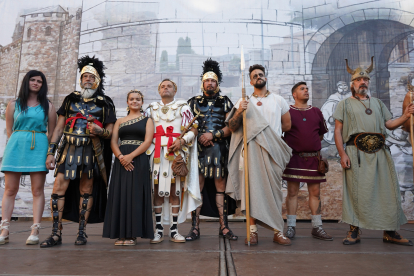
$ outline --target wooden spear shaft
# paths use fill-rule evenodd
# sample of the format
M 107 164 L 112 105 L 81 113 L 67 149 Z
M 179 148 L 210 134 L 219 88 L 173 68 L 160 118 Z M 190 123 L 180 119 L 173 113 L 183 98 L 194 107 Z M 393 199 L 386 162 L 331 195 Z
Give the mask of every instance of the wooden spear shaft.
M 243 113 L 243 130 L 244 152 L 244 167 L 245 189 L 245 197 L 246 219 L 246 227 L 248 246 L 250 246 L 250 213 L 249 192 L 249 183 L 248 162 L 248 152 L 247 137 L 246 116 L 246 109 Z M 245 88 L 242 89 L 243 93 L 243 100 L 245 100 Z
M 244 154 L 244 167 L 245 189 L 245 202 L 246 224 L 246 230 L 248 246 L 250 246 L 250 212 L 249 189 L 249 184 L 248 161 L 248 156 L 247 133 L 247 124 L 246 115 L 247 110 L 243 110 L 243 132 Z M 241 51 L 241 62 L 242 84 L 242 100 L 246 100 L 245 82 L 244 78 L 245 62 L 244 57 L 243 46 L 242 44 Z

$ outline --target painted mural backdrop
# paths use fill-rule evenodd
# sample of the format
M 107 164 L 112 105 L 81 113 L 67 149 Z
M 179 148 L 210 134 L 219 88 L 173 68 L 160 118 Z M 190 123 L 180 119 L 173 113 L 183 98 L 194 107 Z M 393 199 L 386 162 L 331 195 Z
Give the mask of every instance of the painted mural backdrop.
M 329 129 L 322 142 L 324 155 L 328 157 L 331 167 L 326 183 L 322 183 L 323 219 L 341 220 L 342 176 L 333 137 L 334 122 L 332 115 L 339 101 L 351 95 L 349 85 L 350 77 L 345 68 L 344 59 L 348 58 L 351 67 L 369 66 L 370 57 L 374 56 L 374 70 L 371 74 L 371 95 L 380 98 L 387 106 L 395 117 L 400 116 L 402 103 L 406 90 L 407 75 L 414 73 L 414 2 L 410 0 L 314 0 L 252 1 L 236 0 L 222 1 L 162 0 L 158 1 L 44 0 L 35 1 L 1 0 L 0 5 L 0 21 L 2 28 L 0 35 L 0 164 L 7 140 L 4 113 L 8 101 L 15 98 L 23 77 L 31 68 L 45 72 L 49 86 L 50 99 L 57 108 L 67 94 L 79 88 L 76 58 L 87 54 L 99 57 L 107 65 L 106 93 L 114 99 L 118 116 L 125 116 L 126 93 L 135 88 L 144 92 L 146 104 L 159 99 L 156 86 L 164 77 L 172 78 L 178 85 L 177 97 L 185 99 L 200 93 L 200 78 L 202 62 L 209 57 L 219 61 L 223 75 L 222 92 L 235 102 L 241 96 L 240 47 L 244 45 L 246 65 L 261 63 L 268 69 L 268 89 L 273 93 L 280 94 L 292 105 L 291 87 L 298 81 L 306 81 L 311 91 L 311 104 L 321 109 Z M 408 135 L 400 129 L 388 132 L 387 143 L 391 149 L 398 173 L 404 210 L 409 219 L 414 219 L 414 191 L 412 169 L 412 152 Z M 22 176 L 14 216 L 31 216 L 30 178 Z M 308 219 L 310 214 L 306 201 L 306 187 L 302 187 L 298 217 Z M 46 181 L 46 198 L 51 194 L 54 178 L 50 172 Z M 0 173 L 0 198 L 4 191 L 4 175 Z M 47 202 L 44 216 L 50 216 Z M 249 87 L 247 93 L 254 91 Z

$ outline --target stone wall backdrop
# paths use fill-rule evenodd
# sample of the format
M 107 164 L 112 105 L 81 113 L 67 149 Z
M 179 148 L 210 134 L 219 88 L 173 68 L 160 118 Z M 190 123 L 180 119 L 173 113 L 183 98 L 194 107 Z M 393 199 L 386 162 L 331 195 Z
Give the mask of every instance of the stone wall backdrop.
M 24 16 L 16 24 L 11 42 L 0 49 L 0 101 L 5 102 L 15 96 L 20 79 L 29 69 L 38 68 L 47 74 L 52 101 L 57 107 L 66 95 L 75 89 L 79 89 L 76 59 L 87 54 L 99 57 L 107 65 L 105 85 L 107 93 L 115 101 L 118 117 L 125 116 L 126 95 L 130 89 L 139 89 L 145 94 L 145 105 L 160 99 L 156 88 L 162 79 L 169 78 L 178 84 L 177 98 L 186 99 L 200 94 L 200 78 L 202 62 L 210 56 L 219 62 L 223 73 L 222 92 L 236 102 L 241 94 L 240 49 L 244 47 L 246 86 L 248 95 L 254 92 L 248 81 L 248 67 L 259 62 L 267 68 L 268 91 L 281 95 L 292 105 L 291 86 L 300 81 L 306 81 L 311 93 L 310 104 L 321 109 L 329 130 L 322 142 L 322 154 L 328 158 L 331 167 L 326 183 L 322 183 L 323 219 L 341 220 L 342 194 L 342 171 L 333 137 L 334 122 L 332 115 L 339 101 L 351 95 L 349 87 L 350 77 L 346 70 L 344 59 L 348 59 L 352 68 L 369 65 L 371 56 L 374 56 L 374 69 L 371 75 L 371 95 L 380 98 L 387 106 L 395 117 L 401 116 L 402 101 L 405 95 L 408 75 L 414 75 L 414 2 L 410 0 L 316 0 L 311 2 L 301 0 L 265 1 L 248 2 L 232 0 L 210 5 L 191 0 L 141 2 L 135 1 L 68 0 L 72 5 L 69 9 L 62 6 L 47 7 L 39 0 L 36 9 L 27 10 L 23 6 L 17 17 Z M 412 174 L 412 151 L 408 135 L 399 128 L 388 133 L 387 144 L 391 149 L 399 179 L 404 210 L 409 220 L 414 220 L 414 188 Z M 298 219 L 310 219 L 310 211 L 308 207 L 306 182 L 301 184 Z M 4 120 L 0 120 L 0 157 L 4 147 Z M 53 178 L 48 174 L 47 187 L 51 187 Z M 30 180 L 22 179 L 22 185 L 29 185 Z M 0 111 L 4 113 L 5 105 L 0 102 Z M 0 173 L 0 184 L 4 186 Z M 28 38 L 29 27 L 32 32 Z M 19 215 L 26 214 L 23 210 Z

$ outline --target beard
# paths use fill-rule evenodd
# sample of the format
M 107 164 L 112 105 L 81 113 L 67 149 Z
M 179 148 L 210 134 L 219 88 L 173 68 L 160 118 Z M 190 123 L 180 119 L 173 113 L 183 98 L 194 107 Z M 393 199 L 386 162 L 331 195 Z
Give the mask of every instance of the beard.
M 92 89 L 84 88 L 81 90 L 81 94 L 82 98 L 91 98 L 95 93 L 97 89 Z
M 210 90 L 205 90 L 206 92 L 206 94 L 210 96 L 214 94 L 215 90 L 214 90 L 208 89 Z
M 366 96 L 368 93 L 368 87 L 366 86 L 360 86 L 360 87 L 356 89 L 356 93 L 360 95 Z
M 255 88 L 260 89 L 266 86 L 266 81 L 264 80 L 263 79 L 261 83 L 256 82 L 256 84 L 254 86 Z

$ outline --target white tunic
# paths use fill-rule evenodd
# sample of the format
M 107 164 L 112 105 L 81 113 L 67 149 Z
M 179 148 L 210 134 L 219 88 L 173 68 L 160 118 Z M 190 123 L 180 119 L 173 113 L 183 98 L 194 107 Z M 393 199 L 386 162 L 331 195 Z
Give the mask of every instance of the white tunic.
M 281 116 L 288 112 L 289 112 L 289 106 L 285 99 L 282 97 L 271 92 L 267 97 L 261 98 L 259 96 L 259 99 L 253 96 L 249 96 L 249 104 L 254 104 L 261 114 L 267 121 L 272 129 L 276 132 L 277 135 L 282 136 Z M 235 105 L 238 110 L 241 100 L 240 98 Z M 262 106 L 257 106 L 258 101 L 262 102 Z
M 169 137 L 165 136 L 161 136 L 161 151 L 159 160 L 154 160 L 155 144 L 155 137 L 149 149 L 145 153 L 151 156 L 150 160 L 152 171 L 152 180 L 153 186 L 158 185 L 159 195 L 168 198 L 171 193 L 175 193 L 177 195 L 184 196 L 182 210 L 179 215 L 179 223 L 184 222 L 188 213 L 196 209 L 201 203 L 201 197 L 198 180 L 197 155 L 197 148 L 192 146 L 197 143 L 196 138 L 182 147 L 182 150 L 174 153 L 174 157 L 181 154 L 186 161 L 189 172 L 185 180 L 174 176 L 171 167 L 173 161 L 173 157 L 170 161 L 166 154 Z M 157 127 L 162 126 L 165 133 L 168 127 L 173 127 L 173 133 L 181 134 L 182 131 L 194 117 L 186 101 L 174 101 L 165 105 L 161 101 L 151 103 L 145 112 L 145 115 L 153 119 L 155 127 L 155 133 L 157 133 Z M 164 211 L 164 222 L 168 222 L 168 208 L 165 208 Z M 176 188 L 173 192 L 170 189 L 172 182 L 175 183 Z M 182 188 L 184 191 L 184 195 L 180 193 Z M 173 136 L 173 142 L 178 138 Z M 167 198 L 165 206 L 168 206 Z

